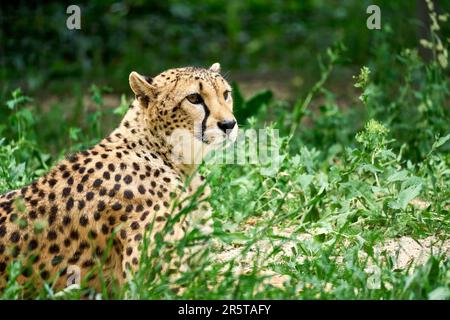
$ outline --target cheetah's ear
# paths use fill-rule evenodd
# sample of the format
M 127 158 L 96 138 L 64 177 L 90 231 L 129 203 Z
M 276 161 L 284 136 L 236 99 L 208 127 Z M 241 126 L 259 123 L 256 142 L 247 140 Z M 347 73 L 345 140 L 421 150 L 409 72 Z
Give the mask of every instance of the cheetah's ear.
M 151 97 L 153 94 L 155 88 L 152 84 L 153 79 L 152 78 L 141 75 L 134 71 L 130 73 L 129 78 L 129 83 L 131 88 L 137 97 L 138 96 L 142 96 Z
M 220 73 L 221 69 L 220 63 L 217 62 L 212 65 L 211 66 L 209 69 L 211 71 L 215 72 Z

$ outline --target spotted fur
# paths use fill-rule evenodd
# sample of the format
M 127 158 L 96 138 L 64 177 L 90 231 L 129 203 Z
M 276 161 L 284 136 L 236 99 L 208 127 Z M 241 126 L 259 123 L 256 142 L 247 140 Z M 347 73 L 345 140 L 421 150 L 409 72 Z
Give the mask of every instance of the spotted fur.
M 135 72 L 131 72 L 129 80 L 135 99 L 117 129 L 99 143 L 85 151 L 73 154 L 58 163 L 45 175 L 28 186 L 0 195 L 0 288 L 5 285 L 7 264 L 20 258 L 24 264 L 18 282 L 32 280 L 39 284 L 55 280 L 54 288 L 65 288 L 69 274 L 68 269 L 72 265 L 79 266 L 82 280 L 101 260 L 103 277 L 125 283 L 129 272 L 137 270 L 140 256 L 139 247 L 146 229 L 153 225 L 150 239 L 163 228 L 169 216 L 178 213 L 172 209 L 172 199 L 192 195 L 203 183 L 201 177 L 194 175 L 188 188 L 183 188 L 185 181 L 195 173 L 198 162 L 196 158 L 225 141 L 235 141 L 237 127 L 232 111 L 231 87 L 220 74 L 220 66 L 216 63 L 209 69 L 188 67 L 168 70 L 153 78 L 144 77 Z M 191 221 L 201 222 L 199 226 L 206 234 L 211 231 L 210 210 L 192 212 L 189 219 L 176 225 L 173 231 L 164 240 L 173 242 L 183 236 Z M 96 271 L 88 279 L 88 285 L 100 289 L 100 280 Z M 177 138 L 187 136 L 190 142 L 178 142 Z M 204 196 L 208 196 L 209 191 L 206 187 Z

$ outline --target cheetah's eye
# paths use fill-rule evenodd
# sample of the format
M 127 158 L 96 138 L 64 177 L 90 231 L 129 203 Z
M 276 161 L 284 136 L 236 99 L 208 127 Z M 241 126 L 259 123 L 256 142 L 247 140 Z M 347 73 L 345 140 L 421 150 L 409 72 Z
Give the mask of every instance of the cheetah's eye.
M 230 95 L 230 91 L 228 90 L 226 90 L 223 94 L 225 101 L 227 101 L 229 99 Z
M 193 104 L 199 104 L 203 102 L 203 100 L 199 93 L 193 93 L 195 94 L 191 94 L 186 97 L 189 102 Z

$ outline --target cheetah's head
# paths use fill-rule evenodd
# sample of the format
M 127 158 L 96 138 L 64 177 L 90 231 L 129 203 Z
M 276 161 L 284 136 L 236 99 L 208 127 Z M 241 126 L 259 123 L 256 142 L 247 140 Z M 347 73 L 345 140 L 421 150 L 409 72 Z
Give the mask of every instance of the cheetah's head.
M 172 69 L 165 71 L 153 78 L 144 77 L 135 72 L 131 73 L 129 79 L 131 87 L 141 105 L 151 117 L 152 121 L 161 124 L 156 126 L 160 134 L 168 138 L 175 138 L 191 139 L 209 149 L 221 146 L 225 143 L 231 143 L 236 140 L 238 128 L 233 112 L 233 103 L 230 84 L 220 75 L 220 63 L 215 63 L 208 69 L 189 67 Z

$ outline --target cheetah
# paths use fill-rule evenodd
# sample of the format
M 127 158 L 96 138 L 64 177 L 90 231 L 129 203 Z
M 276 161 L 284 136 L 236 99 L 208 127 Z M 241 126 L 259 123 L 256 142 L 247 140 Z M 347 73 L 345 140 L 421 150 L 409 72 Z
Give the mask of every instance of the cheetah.
M 173 199 L 191 195 L 200 190 L 205 200 L 210 192 L 197 172 L 198 165 L 207 153 L 225 143 L 234 143 L 238 128 L 233 112 L 233 104 L 230 84 L 221 76 L 219 63 L 215 63 L 208 69 L 193 67 L 169 69 L 152 78 L 141 75 L 133 71 L 129 76 L 129 83 L 135 97 L 119 126 L 97 144 L 88 149 L 68 156 L 57 164 L 46 174 L 23 188 L 0 195 L 0 293 L 7 280 L 7 267 L 11 262 L 21 260 L 22 268 L 17 282 L 33 281 L 38 286 L 51 281 L 55 289 L 65 288 L 70 274 L 67 270 L 76 265 L 81 272 L 81 278 L 88 276 L 88 286 L 100 290 L 101 282 L 98 272 L 91 272 L 101 258 L 103 279 L 112 279 L 122 285 L 139 266 L 140 249 L 146 230 L 151 226 L 150 242 L 158 231 L 162 230 L 166 222 L 181 209 L 182 205 L 172 208 Z M 183 237 L 187 229 L 197 227 L 205 234 L 211 233 L 211 210 L 207 207 L 189 213 L 187 218 L 176 223 L 163 241 L 175 241 Z

